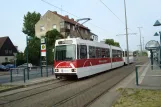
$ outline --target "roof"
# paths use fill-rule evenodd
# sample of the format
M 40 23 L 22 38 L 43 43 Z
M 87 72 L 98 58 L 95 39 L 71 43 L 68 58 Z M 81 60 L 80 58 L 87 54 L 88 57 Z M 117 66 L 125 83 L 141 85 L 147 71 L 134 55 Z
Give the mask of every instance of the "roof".
M 7 40 L 8 37 L 0 37 L 0 50 L 1 48 L 6 40 Z
M 57 13 L 58 12 L 54 12 L 50 11 L 54 14 L 55 14 L 61 18 L 65 21 L 71 23 L 75 25 L 76 23 L 81 27 L 85 29 L 89 30 L 89 29 L 81 24 L 76 22 L 76 21 L 73 20 L 75 19 L 70 19 Z

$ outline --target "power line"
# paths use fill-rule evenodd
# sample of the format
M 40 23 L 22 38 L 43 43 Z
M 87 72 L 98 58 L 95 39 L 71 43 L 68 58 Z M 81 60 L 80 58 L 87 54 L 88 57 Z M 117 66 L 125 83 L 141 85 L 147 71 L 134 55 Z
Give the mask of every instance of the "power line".
M 123 25 L 124 23 L 112 10 L 101 0 L 99 1 L 112 13 Z
M 40 0 L 43 2 L 47 4 L 56 8 L 69 14 L 77 18 L 81 18 L 79 17 L 78 16 L 71 13 L 59 7 L 54 5 L 47 1 L 43 0 Z M 107 30 L 104 29 L 92 23 L 88 23 L 106 32 Z

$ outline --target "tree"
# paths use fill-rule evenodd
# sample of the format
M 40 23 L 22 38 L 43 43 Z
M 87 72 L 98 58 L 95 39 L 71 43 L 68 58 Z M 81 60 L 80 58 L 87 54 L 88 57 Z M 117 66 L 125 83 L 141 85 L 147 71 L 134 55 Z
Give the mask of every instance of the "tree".
M 25 60 L 24 53 L 21 52 L 17 53 L 16 59 L 17 57 L 16 64 L 17 66 L 21 65 L 25 63 Z
M 120 47 L 120 45 L 117 41 L 116 43 L 113 39 L 105 39 L 105 42 L 106 44 L 115 46 Z
M 32 40 L 28 41 L 28 62 L 33 64 L 34 65 L 39 65 L 40 61 L 40 39 L 36 37 L 35 36 Z M 25 60 L 26 58 L 26 48 L 24 52 L 25 56 Z
M 27 34 L 29 36 L 34 37 L 35 35 L 35 24 L 40 20 L 41 14 L 40 13 L 32 12 L 34 13 L 29 12 L 25 15 L 24 16 L 24 20 L 22 32 L 25 34 Z
M 55 46 L 55 42 L 57 39 L 61 39 L 64 37 L 55 29 L 50 31 L 49 31 L 46 33 L 47 41 L 48 55 L 48 62 L 49 64 L 53 64 L 54 56 L 53 50 Z

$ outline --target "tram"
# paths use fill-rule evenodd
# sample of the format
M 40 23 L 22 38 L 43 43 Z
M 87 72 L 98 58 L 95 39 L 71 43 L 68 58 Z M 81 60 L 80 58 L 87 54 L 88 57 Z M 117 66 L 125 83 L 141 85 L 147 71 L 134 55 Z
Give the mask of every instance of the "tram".
M 131 51 L 129 51 L 129 64 L 133 63 L 134 61 L 134 53 Z M 122 50 L 123 54 L 124 65 L 127 65 L 127 51 L 123 51 Z
M 77 78 L 81 78 L 95 74 L 108 70 L 123 66 L 125 62 L 124 61 L 122 53 L 123 53 L 121 48 L 119 47 L 112 46 L 102 43 L 93 41 L 78 39 L 80 38 L 69 38 L 67 39 L 62 39 L 56 40 L 54 52 L 54 69 L 55 75 L 56 77 L 67 76 L 76 76 Z

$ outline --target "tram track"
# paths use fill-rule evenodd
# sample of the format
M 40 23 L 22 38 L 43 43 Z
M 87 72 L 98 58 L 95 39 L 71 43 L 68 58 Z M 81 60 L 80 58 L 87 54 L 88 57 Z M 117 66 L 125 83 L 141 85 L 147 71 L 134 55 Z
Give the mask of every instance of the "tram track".
M 62 101 L 55 104 L 54 103 L 54 107 L 65 107 L 63 106 L 70 107 L 87 107 L 89 106 L 100 97 L 106 93 L 112 88 L 116 85 L 122 81 L 120 80 L 122 80 L 132 73 L 133 72 L 129 72 L 126 74 L 121 75 L 122 73 L 121 71 L 119 74 L 115 76 L 102 81 L 101 82 L 94 85 L 95 86 L 90 87 L 87 89 L 83 91 L 68 98 L 63 100 Z M 89 96 L 91 95 L 87 94 L 89 93 L 87 92 L 92 90 L 96 90 L 94 91 L 96 92 L 92 92 L 96 94 L 94 95 L 96 96 L 91 99 L 90 97 L 90 101 L 87 101 L 86 97 L 87 98 Z M 80 96 L 81 97 L 82 96 L 87 96 L 83 98 L 82 99 L 83 101 L 78 104 L 80 105 L 74 105 L 73 106 L 74 102 L 78 102 L 74 99 L 79 99 L 80 102 L 81 100 Z M 99 93 L 98 90 L 100 89 L 96 87 L 104 87 L 105 88 L 102 88 L 103 91 Z M 125 69 L 134 68 L 135 66 L 135 64 L 133 64 L 133 65 Z M 136 63 L 139 64 L 143 64 L 143 62 L 138 62 L 140 63 Z M 113 82 L 114 80 L 115 82 L 115 83 Z M 83 100 L 84 98 L 86 99 L 84 100 Z M 103 86 L 108 86 L 106 87 Z M 91 93 L 93 93 L 91 92 L 89 92 Z M 111 83 L 113 84 L 110 84 Z M 73 105 L 70 105 L 71 104 Z M 67 105 L 69 106 L 66 106 Z
M 2 101 L 4 99 L 7 97 L 9 97 L 6 99 L 11 99 L 11 100 L 4 102 L 1 103 L 1 102 L 0 103 L 0 105 L 2 105 L 6 104 L 20 100 L 34 96 L 48 91 L 62 87 L 66 85 L 68 85 L 73 83 L 76 81 L 72 81 L 62 80 L 57 82 L 56 82 L 41 86 L 27 90 L 26 90 L 19 92 L 4 96 L 2 96 L 0 97 L 0 101 Z M 16 95 L 16 99 L 13 100 L 13 97 L 14 99 Z M 48 86 L 53 86 L 51 87 L 46 87 Z M 35 92 L 36 89 L 37 92 Z M 38 90 L 39 89 L 41 90 Z
M 114 76 L 109 77 L 111 78 L 105 79 L 90 87 L 72 96 L 68 98 L 54 104 L 53 106 L 55 107 L 59 107 L 60 105 L 60 107 L 66 105 L 68 102 L 69 101 L 73 100 L 77 97 L 81 96 L 81 94 L 83 94 L 89 91 L 94 89 L 94 88 L 99 86 L 100 85 L 105 84 L 107 81 L 114 80 L 119 77 L 122 73 L 123 72 L 121 72 L 117 73 L 117 76 L 113 77 Z M 129 65 L 126 69 L 132 68 L 134 65 L 132 67 L 130 66 L 129 68 Z M 85 105 L 85 106 L 89 105 L 91 101 L 86 104 Z M 112 85 L 112 87 L 116 85 L 118 83 L 116 83 Z M 126 77 L 126 74 L 124 78 L 120 78 L 123 79 Z M 78 105 L 73 105 L 76 106 L 78 107 Z M 119 82 L 121 81 L 119 80 L 118 80 Z M 81 107 L 84 105 L 80 106 Z
M 42 90 L 33 94 L 28 91 L 30 94 L 23 97 L 18 97 L 18 99 L 16 96 L 23 95 L 24 93 L 15 94 L 15 96 L 14 95 L 9 98 L 11 96 L 6 96 L 9 97 L 5 99 L 9 100 L 5 102 L 0 104 L 0 106 L 3 105 L 5 105 L 4 107 L 9 104 L 14 104 L 13 107 L 20 104 L 26 107 L 29 107 L 22 104 L 25 103 L 26 102 L 27 104 L 33 100 L 31 99 L 39 98 L 41 99 L 36 101 L 32 102 L 34 104 L 29 104 L 31 107 L 31 105 L 34 107 L 47 106 L 51 107 L 52 106 L 56 107 L 58 106 L 69 105 L 68 103 L 73 101 L 77 99 L 79 99 L 79 97 L 85 94 L 86 92 L 88 96 L 88 92 L 91 91 L 91 93 L 94 93 L 92 90 L 96 90 L 95 91 L 96 94 L 99 88 L 97 87 L 102 87 L 106 85 L 108 86 L 98 94 L 95 96 L 88 98 L 91 100 L 85 101 L 87 103 L 81 103 L 85 105 L 82 106 L 87 106 L 95 100 L 105 92 L 106 92 L 112 87 L 118 83 L 123 79 L 122 77 L 115 83 L 112 82 L 114 80 L 118 80 L 116 79 L 120 77 L 116 75 L 121 75 L 123 70 L 130 69 L 134 68 L 135 64 L 131 65 L 119 68 L 118 69 L 110 70 L 110 72 L 106 73 L 99 74 L 99 75 L 93 78 L 85 79 L 86 80 L 72 81 L 68 81 L 67 83 L 67 80 L 55 83 L 59 86 L 55 86 L 55 85 L 42 91 Z M 63 92 L 61 92 L 62 89 L 62 91 L 67 88 L 70 88 L 70 92 L 69 93 Z M 78 88 L 72 89 L 72 88 L 73 86 L 83 88 L 78 90 L 76 89 Z M 43 95 L 45 95 L 46 94 L 47 96 L 50 92 L 51 93 L 53 94 L 48 97 Z M 41 97 L 39 96 L 44 96 L 44 100 L 40 98 Z M 106 82 L 110 80 L 112 84 Z M 125 78 L 127 75 L 128 74 L 122 76 Z M 45 86 L 49 86 L 53 84 L 49 84 Z M 92 84 L 92 80 L 94 82 L 95 80 L 95 83 Z M 46 102 L 48 98 L 50 101 Z M 75 90 L 77 92 L 71 92 Z M 84 81 L 85 83 L 86 81 L 86 87 L 85 85 Z M 53 101 L 51 101 L 51 99 L 55 100 Z M 62 98 L 61 95 L 64 95 Z M 89 83 L 89 87 L 87 87 L 88 85 Z M 0 100 L 1 102 L 1 98 L 0 96 Z M 17 99 L 13 99 L 16 97 Z M 62 94 L 65 93 L 67 94 Z M 120 70 L 120 74 L 119 72 Z M 68 106 L 70 107 L 72 106 Z M 97 81 L 98 80 L 100 81 Z M 38 90 L 38 87 L 37 88 Z M 22 103 L 21 102 L 22 100 Z

